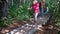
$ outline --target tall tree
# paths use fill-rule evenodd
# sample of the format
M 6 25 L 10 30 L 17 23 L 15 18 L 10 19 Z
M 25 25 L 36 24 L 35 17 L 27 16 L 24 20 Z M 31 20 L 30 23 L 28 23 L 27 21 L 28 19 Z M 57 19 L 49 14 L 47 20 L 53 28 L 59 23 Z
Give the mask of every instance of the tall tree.
M 7 17 L 8 15 L 8 0 L 1 0 L 3 5 L 2 4 L 3 8 L 2 6 L 3 17 Z
M 0 0 L 0 20 L 1 18 L 3 13 L 2 12 L 2 1 Z

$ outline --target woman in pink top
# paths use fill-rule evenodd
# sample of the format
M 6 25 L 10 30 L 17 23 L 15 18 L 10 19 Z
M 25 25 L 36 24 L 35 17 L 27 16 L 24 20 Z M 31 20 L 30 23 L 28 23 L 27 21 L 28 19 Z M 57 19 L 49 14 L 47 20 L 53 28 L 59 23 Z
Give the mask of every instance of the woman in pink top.
M 29 9 L 33 9 L 34 11 L 34 22 L 37 22 L 37 18 L 39 11 L 40 13 L 39 8 L 39 2 L 36 0 L 34 0 L 32 5 L 31 8 L 27 8 Z

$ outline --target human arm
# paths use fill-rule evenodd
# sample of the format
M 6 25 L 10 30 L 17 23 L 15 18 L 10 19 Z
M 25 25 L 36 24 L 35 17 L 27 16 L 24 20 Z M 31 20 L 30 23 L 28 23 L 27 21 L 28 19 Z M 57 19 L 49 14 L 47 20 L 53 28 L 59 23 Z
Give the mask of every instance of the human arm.
M 30 10 L 33 8 L 31 7 L 29 8 L 27 9 Z

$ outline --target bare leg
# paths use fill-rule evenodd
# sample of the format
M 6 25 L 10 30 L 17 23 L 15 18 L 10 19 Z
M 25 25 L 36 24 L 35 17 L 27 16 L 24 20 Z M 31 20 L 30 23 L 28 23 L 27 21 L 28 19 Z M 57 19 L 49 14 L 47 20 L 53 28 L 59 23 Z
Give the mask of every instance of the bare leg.
M 34 17 L 34 21 L 37 25 L 37 19 L 38 13 L 35 13 Z

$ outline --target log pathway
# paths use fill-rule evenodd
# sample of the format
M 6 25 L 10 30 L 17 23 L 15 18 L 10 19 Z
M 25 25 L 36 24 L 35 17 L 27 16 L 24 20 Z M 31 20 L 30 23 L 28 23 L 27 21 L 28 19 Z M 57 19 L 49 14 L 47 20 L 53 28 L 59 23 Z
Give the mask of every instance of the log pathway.
M 23 24 L 25 25 L 19 26 L 19 27 L 8 32 L 5 34 L 58 34 L 56 32 L 58 31 L 56 30 L 49 29 L 45 27 L 43 27 L 43 31 L 40 31 L 39 28 L 40 23 L 41 24 L 45 25 L 49 19 L 50 16 L 48 15 L 43 16 L 45 17 L 40 16 L 38 17 L 38 21 L 37 25 L 34 25 L 32 24 L 33 20 L 29 23 Z M 54 26 L 50 27 L 53 28 L 53 27 Z M 54 33 L 52 32 L 55 31 Z

